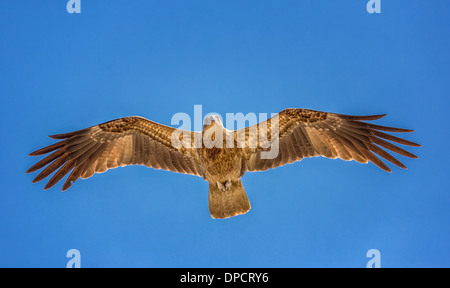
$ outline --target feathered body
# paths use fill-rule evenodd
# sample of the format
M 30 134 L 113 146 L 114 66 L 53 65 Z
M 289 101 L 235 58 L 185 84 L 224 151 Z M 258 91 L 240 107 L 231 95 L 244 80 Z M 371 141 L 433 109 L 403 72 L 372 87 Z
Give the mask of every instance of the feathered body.
M 386 150 L 411 158 L 418 158 L 414 155 L 390 142 L 419 147 L 416 143 L 382 132 L 412 132 L 412 130 L 382 126 L 364 122 L 379 119 L 386 115 L 354 116 L 303 109 L 285 109 L 274 117 L 253 126 L 231 132 L 224 128 L 219 118 L 213 116 L 205 120 L 205 124 L 202 132 L 184 131 L 150 121 L 138 116 L 121 118 L 78 131 L 50 136 L 60 141 L 30 154 L 32 156 L 51 154 L 39 161 L 26 172 L 29 173 L 45 167 L 32 182 L 39 182 L 57 170 L 44 188 L 49 189 L 69 173 L 62 189 L 67 190 L 79 178 L 89 178 L 95 173 L 101 173 L 118 166 L 139 165 L 202 177 L 209 182 L 209 209 L 213 218 L 225 218 L 246 213 L 251 207 L 240 179 L 247 172 L 262 171 L 298 161 L 304 158 L 320 156 L 331 158 L 340 158 L 347 161 L 352 160 L 362 163 L 372 162 L 385 171 L 391 172 L 390 168 L 383 162 L 376 155 L 402 168 L 407 169 L 401 162 L 390 154 Z M 190 145 L 174 145 L 174 140 L 181 140 L 187 134 Z M 266 157 L 264 153 L 276 151 L 273 157 Z M 199 138 L 203 140 L 199 147 L 194 140 Z M 174 137 L 179 130 L 183 133 Z

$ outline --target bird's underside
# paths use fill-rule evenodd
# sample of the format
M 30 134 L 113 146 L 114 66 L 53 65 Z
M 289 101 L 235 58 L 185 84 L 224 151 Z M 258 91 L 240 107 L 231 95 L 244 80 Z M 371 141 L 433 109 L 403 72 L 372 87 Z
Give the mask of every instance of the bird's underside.
M 79 178 L 89 178 L 95 173 L 101 173 L 118 166 L 139 165 L 202 177 L 209 182 L 209 207 L 212 218 L 225 218 L 246 213 L 251 207 L 240 179 L 247 171 L 263 171 L 310 157 L 322 156 L 330 159 L 340 158 L 347 161 L 354 160 L 361 163 L 371 162 L 387 172 L 392 171 L 380 158 L 384 159 L 399 167 L 406 169 L 405 165 L 386 151 L 391 151 L 406 157 L 417 158 L 416 156 L 394 144 L 419 147 L 420 145 L 384 132 L 412 132 L 412 130 L 382 126 L 364 122 L 379 119 L 386 115 L 354 116 L 303 109 L 285 109 L 275 116 L 256 125 L 234 131 L 226 130 L 218 119 L 213 117 L 204 127 L 203 132 L 194 132 L 181 130 L 153 122 L 138 116 L 121 118 L 78 131 L 50 136 L 60 141 L 32 153 L 29 156 L 37 156 L 51 153 L 31 167 L 27 174 L 44 168 L 34 179 L 33 183 L 40 181 L 56 171 L 44 188 L 49 189 L 62 179 L 65 175 L 69 174 L 61 188 L 64 192 Z M 218 135 L 224 135 L 218 142 Z

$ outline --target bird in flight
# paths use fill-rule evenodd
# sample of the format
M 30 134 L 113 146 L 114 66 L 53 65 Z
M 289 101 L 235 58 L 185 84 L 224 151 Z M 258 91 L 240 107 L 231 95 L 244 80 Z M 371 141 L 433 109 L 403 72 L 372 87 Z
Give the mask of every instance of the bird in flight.
M 138 165 L 198 176 L 209 182 L 209 210 L 212 218 L 226 218 L 247 213 L 250 209 L 250 204 L 242 184 L 241 179 L 246 172 L 263 171 L 310 157 L 322 156 L 330 159 L 354 160 L 360 163 L 371 162 L 387 172 L 392 171 L 379 157 L 384 159 L 399 167 L 406 169 L 405 165 L 385 150 L 389 150 L 406 157 L 417 158 L 415 155 L 391 143 L 393 142 L 408 146 L 420 147 L 421 145 L 383 132 L 410 132 L 414 130 L 382 126 L 366 122 L 379 119 L 386 115 L 354 116 L 303 109 L 285 109 L 273 117 L 252 126 L 232 131 L 225 129 L 219 117 L 215 115 L 207 117 L 204 122 L 203 131 L 194 132 L 166 126 L 137 116 L 118 119 L 77 131 L 49 136 L 60 141 L 31 153 L 30 156 L 38 156 L 51 153 L 31 167 L 26 173 L 34 172 L 45 167 L 34 179 L 33 183 L 41 181 L 56 171 L 44 188 L 49 189 L 62 179 L 65 175 L 69 174 L 62 187 L 63 192 L 80 178 L 85 179 L 119 166 Z

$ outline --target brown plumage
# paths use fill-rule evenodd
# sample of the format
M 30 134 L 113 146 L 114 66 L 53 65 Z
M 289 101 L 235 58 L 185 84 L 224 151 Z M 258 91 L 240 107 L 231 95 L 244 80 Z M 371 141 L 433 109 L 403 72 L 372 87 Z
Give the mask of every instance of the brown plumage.
M 100 173 L 119 166 L 140 165 L 203 177 L 209 184 L 209 204 L 211 216 L 215 218 L 225 218 L 245 213 L 251 208 L 240 179 L 247 171 L 263 171 L 297 161 L 309 157 L 321 156 L 346 160 L 354 160 L 361 163 L 371 162 L 387 172 L 392 171 L 380 158 L 384 159 L 399 167 L 406 169 L 405 165 L 385 150 L 391 151 L 410 158 L 418 157 L 386 140 L 408 146 L 420 147 L 420 145 L 383 132 L 412 132 L 412 130 L 382 126 L 364 122 L 379 119 L 386 115 L 353 116 L 302 109 L 285 109 L 275 116 L 254 126 L 234 131 L 225 130 L 218 117 L 207 118 L 202 132 L 184 131 L 156 123 L 141 117 L 128 117 L 118 119 L 78 131 L 50 136 L 60 141 L 30 154 L 31 157 L 51 153 L 31 167 L 27 174 L 44 168 L 34 179 L 33 183 L 40 181 L 56 171 L 44 188 L 48 190 L 68 174 L 61 190 L 65 191 L 80 178 L 89 178 L 95 173 Z M 184 140 L 183 135 L 188 135 L 185 145 L 174 145 L 173 139 Z M 275 157 L 262 156 L 271 151 L 275 151 Z M 203 140 L 200 146 L 194 140 L 199 138 Z M 229 146 L 227 139 L 231 139 L 233 145 Z M 174 135 L 175 131 L 184 133 Z

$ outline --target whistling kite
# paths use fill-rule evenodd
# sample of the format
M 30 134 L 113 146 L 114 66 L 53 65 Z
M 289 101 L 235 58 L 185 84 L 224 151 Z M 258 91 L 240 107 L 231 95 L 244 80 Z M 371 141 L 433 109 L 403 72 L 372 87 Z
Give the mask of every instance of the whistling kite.
M 64 192 L 79 178 L 89 178 L 95 173 L 101 173 L 118 166 L 139 165 L 199 176 L 209 182 L 209 210 L 213 218 L 225 218 L 249 212 L 250 205 L 240 179 L 247 171 L 263 171 L 297 161 L 308 157 L 323 156 L 329 158 L 340 158 L 347 161 L 352 160 L 362 163 L 370 161 L 387 172 L 392 172 L 374 153 L 402 168 L 407 169 L 403 164 L 380 147 L 411 158 L 418 157 L 384 140 L 388 140 L 405 145 L 418 147 L 421 145 L 381 132 L 412 132 L 413 130 L 387 127 L 368 123 L 362 121 L 380 119 L 386 115 L 353 116 L 302 109 L 285 109 L 275 116 L 256 125 L 235 131 L 226 130 L 217 116 L 206 117 L 202 133 L 183 130 L 181 134 L 173 134 L 177 129 L 156 123 L 141 117 L 128 117 L 115 120 L 74 132 L 50 136 L 61 141 L 31 153 L 30 157 L 54 152 L 31 167 L 26 173 L 33 172 L 49 164 L 34 180 L 33 183 L 40 181 L 59 169 L 48 182 L 44 189 L 52 187 L 71 171 L 62 188 Z M 211 140 L 223 134 L 223 144 L 230 135 L 235 145 L 211 146 L 203 142 L 195 146 L 194 139 L 203 139 L 206 133 L 212 135 Z M 277 143 L 276 157 L 261 157 L 272 148 L 267 145 Z M 179 135 L 174 139 L 186 141 L 183 137 L 190 136 L 189 145 L 174 145 L 172 135 Z M 245 140 L 244 145 L 237 143 L 240 136 Z M 262 135 L 268 139 L 264 144 L 261 140 Z

